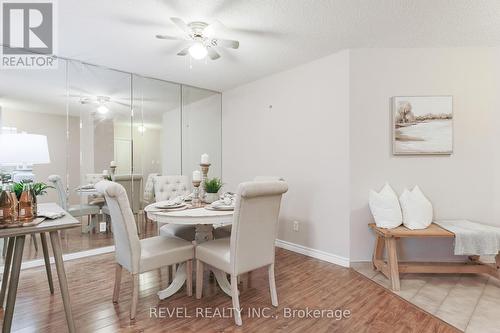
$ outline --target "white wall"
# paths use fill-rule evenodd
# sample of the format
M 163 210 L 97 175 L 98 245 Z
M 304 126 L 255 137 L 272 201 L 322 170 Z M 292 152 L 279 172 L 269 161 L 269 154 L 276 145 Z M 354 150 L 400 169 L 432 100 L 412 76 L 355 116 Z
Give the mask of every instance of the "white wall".
M 215 93 L 207 97 L 188 103 L 184 100 L 182 112 L 182 170 L 184 175 L 191 176 L 193 170 L 200 170 L 200 165 L 201 155 L 205 153 L 209 154 L 210 161 L 209 178 L 217 177 L 221 178 L 221 94 Z M 197 89 L 191 88 L 191 95 L 197 94 Z M 204 90 L 202 93 L 207 94 Z
M 251 179 L 258 175 L 284 177 L 289 185 L 289 191 L 284 197 L 278 238 L 345 258 L 349 256 L 349 51 L 343 51 L 296 68 L 223 92 L 223 115 L 222 119 L 223 137 L 223 180 L 226 184 L 224 190 L 235 190 L 239 182 Z M 291 225 L 295 219 L 301 222 L 300 232 L 294 232 Z
M 492 48 L 455 49 L 364 49 L 351 51 L 350 102 L 351 113 L 350 132 L 351 180 L 351 261 L 371 259 L 374 236 L 368 229 L 367 223 L 372 221 L 367 202 L 369 188 L 378 189 L 388 180 L 398 193 L 405 187 L 412 187 L 417 183 L 434 205 L 435 217 L 439 219 L 464 218 L 499 225 L 499 181 L 497 175 L 499 171 L 499 106 L 498 89 L 500 85 L 500 50 Z M 450 156 L 392 156 L 391 151 L 391 122 L 390 97 L 400 95 L 453 95 L 454 111 L 454 153 Z M 421 260 L 460 259 L 452 255 L 452 240 L 407 240 L 403 245 L 401 254 L 403 258 Z

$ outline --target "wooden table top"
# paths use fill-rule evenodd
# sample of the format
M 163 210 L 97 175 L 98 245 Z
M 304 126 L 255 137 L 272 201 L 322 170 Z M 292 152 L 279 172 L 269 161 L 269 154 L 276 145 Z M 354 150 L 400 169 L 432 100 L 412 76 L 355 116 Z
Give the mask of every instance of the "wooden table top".
M 63 217 L 53 220 L 47 219 L 35 226 L 25 227 L 16 227 L 0 229 L 0 238 L 18 236 L 35 233 L 48 232 L 65 229 L 72 228 L 80 226 L 80 222 L 68 213 L 66 211 Z M 39 203 L 38 206 L 38 210 L 42 212 L 59 212 L 64 211 L 60 206 L 54 203 Z
M 412 230 L 402 225 L 396 228 L 388 229 L 376 227 L 375 223 L 370 223 L 369 227 L 379 234 L 384 237 L 414 238 L 438 237 L 447 238 L 454 238 L 455 234 L 441 227 L 434 223 L 431 224 L 428 228 L 424 229 L 416 230 Z

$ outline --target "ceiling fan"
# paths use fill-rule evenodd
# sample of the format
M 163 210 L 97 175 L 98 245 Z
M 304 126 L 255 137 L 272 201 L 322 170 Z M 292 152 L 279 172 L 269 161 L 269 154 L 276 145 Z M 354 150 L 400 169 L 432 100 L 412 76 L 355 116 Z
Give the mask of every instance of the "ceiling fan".
M 178 40 L 187 41 L 189 45 L 176 54 L 182 56 L 190 55 L 195 59 L 199 60 L 204 58 L 208 55 L 209 58 L 213 60 L 220 58 L 220 54 L 214 49 L 218 47 L 223 47 L 235 49 L 239 49 L 239 41 L 215 38 L 211 36 L 211 34 L 213 27 L 217 22 L 209 25 L 208 23 L 200 21 L 195 21 L 188 23 L 184 22 L 182 19 L 172 16 L 171 21 L 187 35 L 181 37 L 166 35 L 156 35 L 156 38 L 168 40 Z

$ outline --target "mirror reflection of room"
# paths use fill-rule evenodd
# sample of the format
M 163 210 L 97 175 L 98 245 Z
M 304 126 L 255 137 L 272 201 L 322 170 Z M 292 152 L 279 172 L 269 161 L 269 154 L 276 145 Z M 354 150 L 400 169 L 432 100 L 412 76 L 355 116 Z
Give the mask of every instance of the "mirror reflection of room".
M 160 176 L 190 176 L 193 170 L 199 169 L 200 157 L 203 153 L 211 156 L 211 177 L 220 177 L 221 171 L 221 102 L 220 93 L 92 65 L 73 60 L 59 59 L 58 70 L 15 72 L 2 71 L 0 83 L 0 124 L 2 133 L 38 135 L 46 139 L 48 160 L 41 163 L 0 163 L 3 184 L 40 183 L 46 188 L 35 197 L 39 203 L 56 202 L 81 222 L 81 227 L 61 232 L 63 253 L 73 253 L 97 249 L 109 252 L 114 244 L 110 213 L 103 196 L 93 186 L 103 179 L 112 180 L 124 186 L 133 212 L 140 238 L 155 236 L 159 231 L 156 223 L 145 218 L 144 208 L 157 200 L 154 187 L 155 179 L 159 177 L 159 187 L 165 186 Z M 43 258 L 39 236 L 34 235 L 27 238 L 23 255 L 24 262 Z M 3 255 L 4 259 L 8 243 L 2 239 Z M 186 181 L 186 195 L 192 191 L 192 185 Z

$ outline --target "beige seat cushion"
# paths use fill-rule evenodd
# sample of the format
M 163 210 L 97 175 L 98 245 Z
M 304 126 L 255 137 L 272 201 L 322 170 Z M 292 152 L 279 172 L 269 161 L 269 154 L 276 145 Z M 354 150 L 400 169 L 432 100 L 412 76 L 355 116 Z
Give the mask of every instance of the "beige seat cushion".
M 68 208 L 68 212 L 74 217 L 79 217 L 89 215 L 95 215 L 100 213 L 100 209 L 99 206 L 82 204 L 83 205 L 73 205 Z
M 171 237 L 156 236 L 156 237 L 147 238 L 140 241 L 141 249 L 140 266 L 139 271 L 143 272 L 155 269 L 162 266 L 166 266 L 192 259 L 194 255 L 194 246 L 189 242 L 179 238 Z
M 161 227 L 159 232 L 160 236 L 171 237 L 177 237 L 183 239 L 187 241 L 193 241 L 195 238 L 195 226 L 185 225 L 172 224 L 168 224 Z
M 196 258 L 214 267 L 222 270 L 226 272 L 231 272 L 230 265 L 230 238 L 222 238 L 202 243 L 196 247 Z

